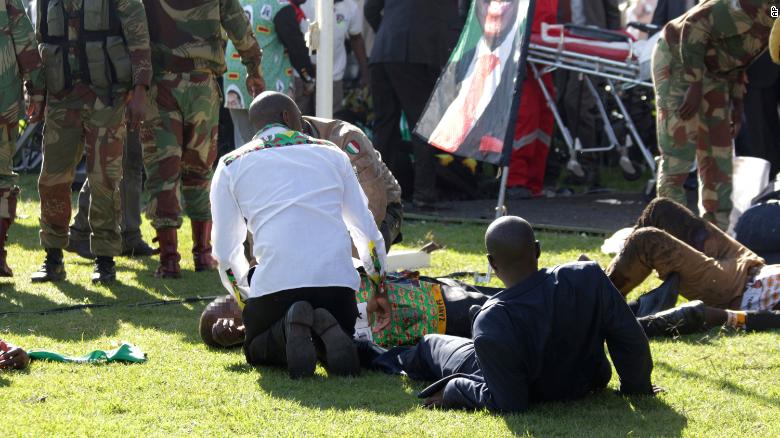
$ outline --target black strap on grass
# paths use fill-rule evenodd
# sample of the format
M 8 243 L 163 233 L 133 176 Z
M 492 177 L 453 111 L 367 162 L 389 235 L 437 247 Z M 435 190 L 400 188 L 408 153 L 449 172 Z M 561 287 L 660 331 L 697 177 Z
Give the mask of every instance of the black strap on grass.
M 0 312 L 0 317 L 8 316 L 36 314 L 41 315 L 55 314 L 74 311 L 97 308 L 124 307 L 150 307 L 177 304 L 194 303 L 213 300 L 223 295 L 216 295 L 214 296 L 200 296 L 169 300 L 158 300 L 146 302 L 123 304 L 107 304 L 103 303 L 81 304 L 58 307 L 42 310 L 13 311 L 5 312 Z

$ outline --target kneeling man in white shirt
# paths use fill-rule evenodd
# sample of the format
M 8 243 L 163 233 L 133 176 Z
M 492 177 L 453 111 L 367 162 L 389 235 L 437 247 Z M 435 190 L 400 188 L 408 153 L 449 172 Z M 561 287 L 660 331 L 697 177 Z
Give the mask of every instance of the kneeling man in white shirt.
M 249 110 L 250 121 L 257 133 L 252 141 L 221 158 L 212 181 L 211 192 L 213 254 L 218 261 L 221 280 L 243 308 L 243 318 L 246 329 L 244 350 L 248 364 L 286 366 L 291 378 L 313 376 L 318 354 L 330 374 L 353 375 L 359 373 L 359 362 L 352 338 L 358 313 L 354 292 L 361 282 L 352 262 L 351 246 L 354 241 L 365 271 L 380 286 L 384 277 L 385 245 L 347 155 L 329 143 L 303 134 L 300 111 L 289 97 L 281 93 L 265 92 L 256 98 Z M 368 307 L 376 313 L 378 331 L 389 322 L 389 304 L 381 292 Z M 248 230 L 254 238 L 252 251 L 258 263 L 249 282 L 249 265 L 244 255 L 243 244 Z

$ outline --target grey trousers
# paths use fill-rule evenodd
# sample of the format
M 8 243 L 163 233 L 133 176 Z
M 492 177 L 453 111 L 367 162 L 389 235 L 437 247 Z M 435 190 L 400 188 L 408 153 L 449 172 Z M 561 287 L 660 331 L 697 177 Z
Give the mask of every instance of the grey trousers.
M 124 151 L 123 166 L 123 176 L 120 186 L 120 190 L 122 210 L 122 217 L 121 228 L 123 245 L 132 244 L 141 239 L 140 227 L 141 223 L 141 201 L 143 170 L 142 149 L 137 130 L 128 130 Z M 78 199 L 78 210 L 70 227 L 70 240 L 88 240 L 91 233 L 88 218 L 90 199 L 90 190 L 88 179 L 82 187 Z
M 303 81 L 298 77 L 294 77 L 294 94 L 293 98 L 301 111 L 302 115 L 316 116 L 315 105 L 315 93 L 307 96 L 303 94 Z M 343 80 L 333 81 L 333 113 L 334 115 L 343 108 L 344 91 L 343 90 Z

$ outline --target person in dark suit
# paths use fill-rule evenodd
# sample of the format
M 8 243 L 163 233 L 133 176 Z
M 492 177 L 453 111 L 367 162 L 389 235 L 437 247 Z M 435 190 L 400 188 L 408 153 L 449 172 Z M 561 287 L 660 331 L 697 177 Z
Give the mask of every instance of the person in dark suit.
M 744 110 L 742 127 L 736 139 L 736 145 L 737 155 L 763 158 L 771 163 L 770 180 L 780 171 L 780 118 L 778 118 L 778 104 L 780 100 L 780 66 L 772 62 L 767 51 L 757 59 L 747 70 L 748 79 L 747 86 L 747 91 L 744 98 Z
M 606 387 L 611 377 L 611 366 L 604 352 L 605 341 L 620 379 L 620 391 L 625 394 L 654 394 L 658 390 L 651 384 L 652 360 L 646 336 L 623 298 L 596 263 L 580 262 L 538 270 L 540 250 L 531 226 L 522 218 L 509 216 L 498 219 L 489 226 L 485 238 L 489 263 L 507 288 L 488 299 L 476 315 L 473 326 L 473 340 L 429 334 L 412 349 L 392 349 L 376 360 L 389 364 L 400 364 L 411 378 L 430 380 L 441 379 L 420 393 L 428 407 L 487 409 L 493 411 L 522 412 L 535 402 L 578 399 Z
M 364 9 L 367 20 L 377 34 L 369 62 L 370 82 L 376 118 L 375 133 L 375 144 L 394 174 L 400 176 L 408 174 L 411 163 L 408 152 L 401 150 L 401 139 L 399 125 L 401 113 L 405 114 L 410 128 L 416 124 L 434 87 L 442 67 L 447 62 L 450 53 L 457 42 L 463 22 L 458 0 L 435 1 L 431 0 L 367 0 Z M 436 200 L 434 158 L 435 151 L 432 147 L 419 139 L 415 138 L 413 144 L 415 158 L 413 200 L 419 208 L 433 207 Z
M 668 22 L 682 15 L 698 3 L 697 0 L 658 0 L 651 22 L 652 24 L 657 25 L 659 29 L 666 25 Z

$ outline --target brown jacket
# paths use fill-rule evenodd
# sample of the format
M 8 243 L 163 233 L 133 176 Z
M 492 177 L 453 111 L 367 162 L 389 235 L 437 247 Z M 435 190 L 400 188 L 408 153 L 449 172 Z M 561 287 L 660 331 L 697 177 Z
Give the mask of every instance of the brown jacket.
M 304 131 L 316 138 L 327 140 L 335 144 L 347 153 L 356 172 L 360 184 L 368 199 L 369 207 L 378 225 L 384 220 L 387 204 L 401 202 L 401 187 L 386 165 L 382 162 L 380 154 L 373 147 L 372 143 L 358 127 L 343 121 L 304 116 L 304 120 L 308 126 L 304 126 Z

